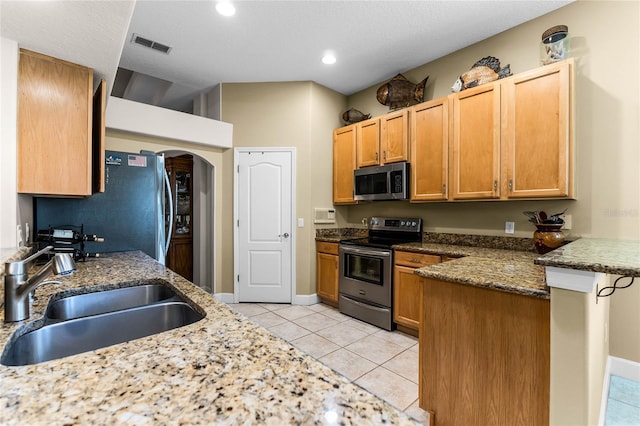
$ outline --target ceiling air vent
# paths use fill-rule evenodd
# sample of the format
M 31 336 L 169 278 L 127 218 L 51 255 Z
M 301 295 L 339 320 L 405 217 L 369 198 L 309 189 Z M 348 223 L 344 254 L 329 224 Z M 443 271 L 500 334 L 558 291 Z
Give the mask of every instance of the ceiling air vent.
M 159 43 L 144 37 L 142 37 L 134 33 L 131 42 L 137 44 L 150 48 L 163 53 L 167 54 L 171 51 L 172 47 L 161 43 Z

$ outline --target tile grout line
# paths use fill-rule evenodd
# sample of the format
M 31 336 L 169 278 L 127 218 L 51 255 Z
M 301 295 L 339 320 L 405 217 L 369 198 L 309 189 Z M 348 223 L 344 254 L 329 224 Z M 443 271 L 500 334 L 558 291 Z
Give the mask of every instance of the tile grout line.
M 264 312 L 248 314 L 237 311 L 253 322 L 269 331 L 295 347 L 363 389 L 374 394 L 391 405 L 402 411 L 406 412 L 420 400 L 417 396 L 405 408 L 393 403 L 385 397 L 357 383 L 367 375 L 381 368 L 388 373 L 407 381 L 415 385 L 419 385 L 415 381 L 384 366 L 388 362 L 412 350 L 418 342 L 410 338 L 412 344 L 397 343 L 381 330 L 373 329 L 366 327 L 358 327 L 348 324 L 347 326 L 365 335 L 344 345 L 338 343 L 318 333 L 324 330 L 338 326 L 351 320 L 358 321 L 350 316 L 345 319 L 336 314 L 338 311 L 330 307 L 320 310 L 309 309 L 310 312 L 294 319 L 289 319 L 277 312 L 291 307 L 291 305 L 271 310 L 272 306 L 267 307 L 256 304 L 262 308 Z M 362 373 L 352 379 L 320 359 L 334 353 L 342 349 L 372 364 L 373 367 Z M 346 347 L 378 334 L 380 334 L 379 338 L 387 344 L 395 346 L 401 350 L 381 363 L 369 359 Z M 306 351 L 293 342 L 310 336 L 326 340 L 338 347 L 327 353 L 317 357 Z M 314 314 L 319 314 L 336 323 L 313 331 L 295 322 Z M 281 336 L 271 329 L 286 324 L 290 324 L 303 330 L 308 334 L 289 339 Z M 254 317 L 271 313 L 279 318 L 284 322 L 269 326 L 262 324 Z M 331 316 L 323 313 L 328 311 L 332 312 Z M 407 414 L 411 417 L 414 415 Z

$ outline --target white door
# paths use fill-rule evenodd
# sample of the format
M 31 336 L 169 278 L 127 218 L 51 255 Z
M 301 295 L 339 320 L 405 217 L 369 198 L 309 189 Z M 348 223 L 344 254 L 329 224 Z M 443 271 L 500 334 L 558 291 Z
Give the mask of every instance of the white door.
M 238 150 L 236 152 L 237 174 L 236 185 L 236 224 L 237 228 L 236 261 L 236 280 L 235 301 L 242 302 L 291 303 L 293 264 L 292 254 L 293 234 L 292 221 L 293 211 L 292 150 Z

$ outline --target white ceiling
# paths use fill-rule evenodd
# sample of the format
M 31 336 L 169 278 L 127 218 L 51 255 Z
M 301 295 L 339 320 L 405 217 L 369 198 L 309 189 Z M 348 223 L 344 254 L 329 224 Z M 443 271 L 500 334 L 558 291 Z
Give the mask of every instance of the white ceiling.
M 140 0 L 134 1 L 13 1 L 1 0 L 1 36 L 18 41 L 21 46 L 93 67 L 112 84 L 117 66 L 145 75 L 172 82 L 161 99 L 149 102 L 182 110 L 196 95 L 222 82 L 313 81 L 344 94 L 349 95 L 365 88 L 568 4 L 573 0 L 544 1 L 536 0 L 439 1 L 417 0 L 373 1 L 235 1 L 236 15 L 230 18 L 217 15 L 213 1 Z M 173 47 L 168 55 L 131 43 L 133 33 Z M 330 49 L 337 57 L 336 64 L 329 66 L 321 62 L 322 55 Z

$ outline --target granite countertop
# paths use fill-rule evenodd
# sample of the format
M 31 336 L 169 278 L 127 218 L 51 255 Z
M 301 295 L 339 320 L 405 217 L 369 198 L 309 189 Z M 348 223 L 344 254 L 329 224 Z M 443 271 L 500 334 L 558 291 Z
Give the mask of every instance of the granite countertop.
M 0 424 L 245 424 L 415 424 L 412 419 L 268 331 L 233 311 L 210 295 L 140 252 L 111 253 L 100 258 L 78 263 L 78 270 L 74 275 L 61 277 L 62 284 L 42 286 L 36 289 L 31 318 L 19 323 L 1 323 L 0 344 L 4 347 L 14 332 L 24 325 L 37 326 L 50 297 L 61 291 L 111 283 L 110 288 L 122 286 L 118 283 L 144 279 L 162 279 L 207 313 L 204 319 L 193 324 L 144 338 L 76 355 L 29 366 L 15 367 L 0 366 L 0 408 Z
M 588 238 L 581 238 L 535 259 L 535 263 L 539 265 L 556 267 L 634 277 L 640 277 L 640 240 L 623 240 Z
M 394 245 L 395 250 L 448 256 L 456 258 L 448 261 L 416 269 L 415 274 L 424 277 L 504 291 L 529 296 L 548 299 L 550 293 L 546 284 L 544 268 L 535 264 L 534 260 L 540 255 L 533 252 L 514 250 L 506 250 L 478 247 L 423 242 Z
M 337 243 L 345 239 L 349 239 L 366 237 L 369 231 L 365 228 L 322 228 L 320 229 L 316 229 L 316 235 L 315 240 L 319 242 L 330 242 Z

